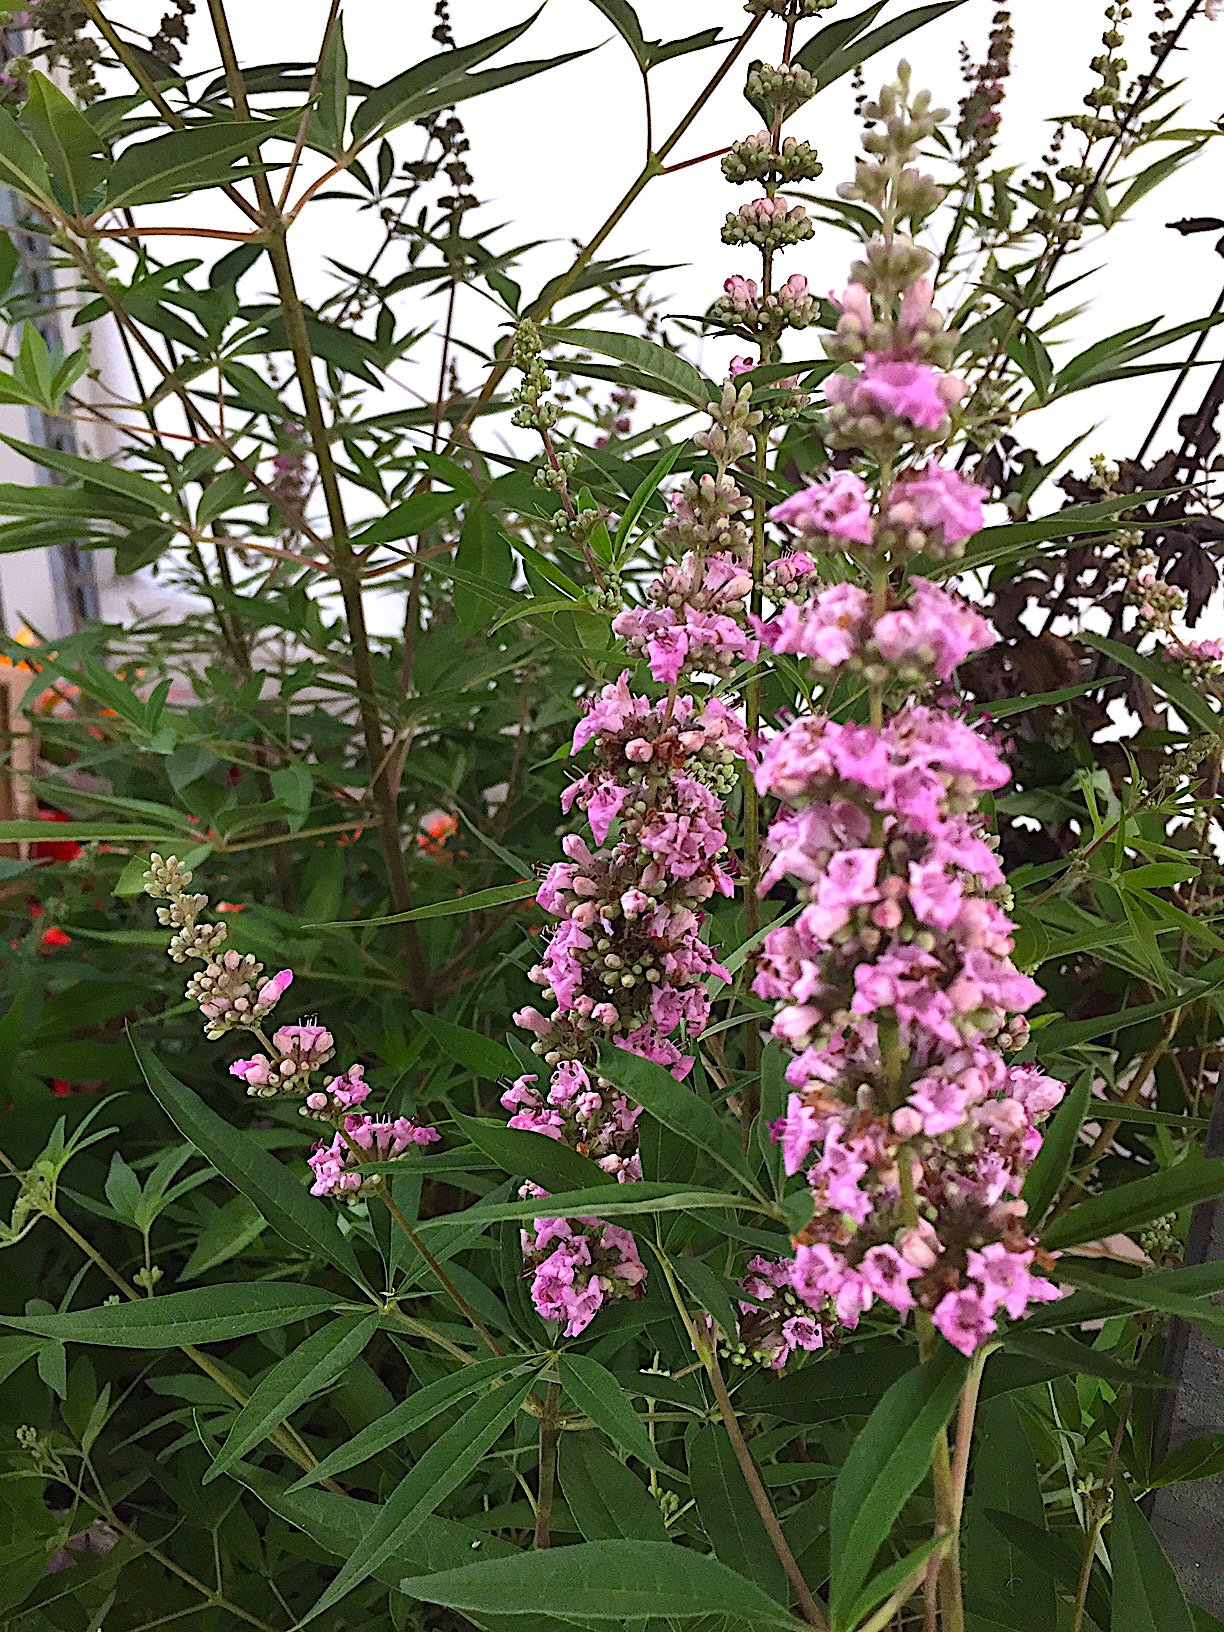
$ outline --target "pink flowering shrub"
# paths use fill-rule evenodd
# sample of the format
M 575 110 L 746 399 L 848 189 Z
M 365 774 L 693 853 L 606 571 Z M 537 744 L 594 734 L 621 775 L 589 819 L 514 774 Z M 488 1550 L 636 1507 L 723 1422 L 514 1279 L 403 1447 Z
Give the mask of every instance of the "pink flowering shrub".
M 36 1632 L 132 1632 L 202 1616 L 218 1625 L 556 1631 L 569 1624 L 873 1632 L 1189 1632 L 1202 1560 L 1163 1561 L 1159 1538 L 1187 1534 L 1178 1488 L 1219 1463 L 1165 1380 L 1220 1333 L 1203 1213 L 1224 1191 L 1212 1144 L 1222 1053 L 1224 643 L 1213 638 L 1224 540 L 1212 326 L 1183 307 L 1222 224 L 1197 212 L 1178 221 L 1175 313 L 1144 314 L 1143 279 L 1094 250 L 1114 222 L 1153 226 L 1151 191 L 1213 139 L 1192 120 L 1204 4 L 1107 5 L 1101 49 L 1043 153 L 999 136 L 1014 39 L 1042 24 L 1000 8 L 731 0 L 679 39 L 663 0 L 597 0 L 576 51 L 548 57 L 553 7 L 473 41 L 464 7 L 328 8 L 317 60 L 249 64 L 255 8 L 174 0 L 147 37 L 115 0 L 0 7 L 0 123 L 13 241 L 0 304 L 13 335 L 0 396 L 25 409 L 52 487 L 0 483 L 5 552 L 52 546 L 71 614 L 2 645 L 3 1049 L 1 1384 L 10 1413 L 0 1619 Z M 705 253 L 685 203 L 696 164 L 731 188 L 702 305 L 618 252 L 644 187 L 673 188 L 687 264 Z M 620 49 L 647 93 L 642 168 L 562 267 L 536 268 L 586 211 L 589 175 L 558 191 L 529 140 L 632 149 L 634 108 L 604 65 Z M 496 132 L 549 207 L 548 250 L 479 215 L 483 157 L 467 105 L 503 85 L 525 100 Z M 939 14 L 966 35 L 958 111 L 938 109 L 903 64 L 875 96 L 856 73 Z M 1156 416 L 1136 458 L 1081 452 L 1065 412 L 1077 392 L 1103 437 L 1153 388 Z M 863 131 L 851 178 L 822 182 L 815 98 Z M 1073 257 L 1082 237 L 1136 310 L 1111 338 Z M 319 200 L 336 218 L 326 280 L 302 267 L 298 213 Z M 591 102 L 579 132 L 527 82 L 566 62 Z M 77 628 L 113 557 L 138 607 Z M 710 127 L 739 73 L 749 114 L 738 135 Z M 96 321 L 120 336 L 126 366 L 79 343 Z M 355 215 L 380 241 L 349 254 Z

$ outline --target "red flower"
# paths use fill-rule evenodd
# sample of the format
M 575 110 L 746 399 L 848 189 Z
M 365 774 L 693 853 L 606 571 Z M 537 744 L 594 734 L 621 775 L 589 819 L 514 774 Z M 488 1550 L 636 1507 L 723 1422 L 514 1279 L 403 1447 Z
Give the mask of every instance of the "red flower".
M 75 840 L 49 841 L 35 841 L 30 848 L 31 857 L 38 860 L 59 861 L 73 861 L 83 853 L 83 847 Z M 48 807 L 40 807 L 37 812 L 37 820 L 53 823 L 69 822 L 73 819 L 64 812 Z
M 53 926 L 44 932 L 41 939 L 42 946 L 54 949 L 71 945 L 71 937 L 63 929 Z

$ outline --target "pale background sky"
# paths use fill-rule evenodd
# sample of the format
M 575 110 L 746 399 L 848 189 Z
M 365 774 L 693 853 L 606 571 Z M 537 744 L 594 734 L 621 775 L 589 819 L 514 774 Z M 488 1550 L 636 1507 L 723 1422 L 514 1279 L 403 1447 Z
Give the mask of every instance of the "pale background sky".
M 590 236 L 641 165 L 644 135 L 640 78 L 625 46 L 589 0 L 549 0 L 537 22 L 499 61 L 525 60 L 593 46 L 591 53 L 540 77 L 462 105 L 476 190 L 486 206 L 468 217 L 468 227 L 510 223 L 495 245 L 547 240 L 515 273 L 528 297 L 570 261 L 573 240 Z M 1176 322 L 1208 312 L 1224 282 L 1224 262 L 1211 252 L 1212 236 L 1182 239 L 1164 224 L 1185 215 L 1224 214 L 1224 138 L 1146 201 L 1107 239 L 1105 268 L 1081 287 L 1089 308 L 1069 328 L 1059 362 L 1096 339 L 1153 315 Z M 719 243 L 721 219 L 751 191 L 726 186 L 715 160 L 651 182 L 603 251 L 677 266 L 655 280 L 667 312 L 703 311 L 731 272 L 754 273 L 755 254 Z M 1079 109 L 1092 80 L 1086 63 L 1100 48 L 1104 6 L 1097 0 L 1016 0 L 1014 72 L 1008 87 L 1000 161 L 1031 165 L 1045 149 L 1050 116 Z M 1090 423 L 1097 424 L 1076 462 L 1099 450 L 1112 458 L 1136 452 L 1166 381 L 1149 381 L 1087 393 L 1024 423 L 1023 435 L 1049 456 Z M 344 8 L 352 74 L 379 83 L 433 51 L 433 0 L 347 0 Z M 953 108 L 963 91 L 956 48 L 965 39 L 975 61 L 984 55 L 996 0 L 966 0 L 959 8 L 867 65 L 869 88 L 891 74 L 902 51 L 914 62 L 915 78 Z M 243 62 L 314 60 L 325 19 L 328 0 L 230 0 L 231 21 Z M 307 210 L 292 234 L 300 284 L 314 296 L 330 288 L 327 256 L 362 265 L 379 239 L 376 223 L 342 203 L 321 202 Z M 1210 124 L 1224 115 L 1224 25 L 1199 18 L 1190 27 L 1177 67 L 1186 124 Z M 829 191 L 851 172 L 859 134 L 847 78 L 800 112 L 787 129 L 814 141 L 826 166 L 816 190 Z M 740 61 L 671 157 L 685 159 L 721 147 L 760 124 L 742 97 L 745 61 Z M 637 0 L 646 36 L 673 38 L 718 24 L 730 38 L 746 21 L 738 0 Z M 652 74 L 656 139 L 669 130 L 724 54 L 715 48 L 664 65 Z M 819 292 L 843 286 L 852 244 L 843 235 L 819 228 L 817 238 L 785 255 L 784 272 L 803 271 Z M 467 43 L 529 15 L 535 0 L 451 0 L 452 20 L 459 43 Z M 146 220 L 228 224 L 228 205 L 210 198 L 202 219 L 200 201 L 143 212 Z M 1135 0 L 1128 53 L 1132 74 L 1146 70 L 1153 0 Z M 395 372 L 410 389 L 433 392 L 437 352 L 427 343 Z M 203 5 L 193 19 L 187 71 L 211 70 L 217 61 Z M 108 0 L 108 14 L 152 30 L 165 7 L 160 0 Z M 490 305 L 471 295 L 459 322 L 486 346 L 495 334 Z M 711 375 L 723 371 L 735 343 L 712 339 L 697 358 Z M 771 19 L 762 26 L 747 55 L 777 56 L 782 28 Z M 423 301 L 402 318 L 417 327 L 441 318 L 441 304 Z M 200 240 L 162 240 L 166 258 L 198 252 Z M 402 157 L 418 152 L 419 133 L 406 129 L 398 137 Z M 811 339 L 797 335 L 791 355 L 813 356 Z M 1203 357 L 1224 357 L 1224 340 L 1210 337 Z M 859 11 L 866 0 L 843 0 L 834 17 Z M 905 12 L 909 0 L 893 0 L 879 21 Z M 1081 271 L 1100 258 L 1091 248 L 1078 261 Z M 5 598 L 11 616 L 22 596 L 10 589 Z M 393 389 L 379 407 L 405 400 Z M 258 270 L 243 289 L 258 294 Z M 474 361 L 464 375 L 470 383 L 480 376 Z M 0 563 L 10 576 L 18 561 Z
M 533 254 L 520 278 L 528 295 L 569 260 L 569 238 L 587 239 L 642 163 L 643 128 L 640 80 L 627 49 L 589 0 L 549 0 L 542 15 L 504 59 L 529 59 L 594 45 L 594 52 L 541 77 L 460 107 L 472 143 L 471 166 L 485 210 L 468 221 L 514 223 L 500 241 L 555 240 Z M 1176 321 L 1208 311 L 1224 281 L 1224 262 L 1211 253 L 1212 238 L 1183 239 L 1164 224 L 1183 215 L 1224 213 L 1224 144 L 1221 138 L 1191 168 L 1152 195 L 1108 240 L 1109 269 L 1085 286 L 1092 308 L 1069 330 L 1078 347 L 1154 314 Z M 752 251 L 728 249 L 717 240 L 722 217 L 751 191 L 727 187 L 715 160 L 653 181 L 609 241 L 608 250 L 663 263 L 686 263 L 656 280 L 672 311 L 703 311 L 729 273 L 754 271 Z M 1050 115 L 1079 109 L 1090 83 L 1086 62 L 1099 51 L 1104 7 L 1095 0 L 1019 0 L 1014 9 L 1016 51 L 1005 110 L 1003 161 L 1030 164 L 1045 149 Z M 353 74 L 380 82 L 430 51 L 431 0 L 346 0 L 345 19 Z M 956 48 L 965 39 L 976 60 L 983 56 L 996 0 L 966 0 L 962 6 L 868 65 L 869 88 L 891 73 L 902 50 L 914 60 L 916 80 L 953 108 L 962 91 Z M 240 51 L 247 61 L 312 54 L 327 14 L 326 0 L 246 0 L 230 8 Z M 1143 436 L 1154 391 L 1144 385 L 1096 393 L 1043 417 L 1040 445 L 1053 451 L 1082 427 L 1087 412 L 1103 424 L 1099 442 L 1111 454 L 1135 451 Z M 793 118 L 787 130 L 814 140 L 826 167 L 816 189 L 829 190 L 851 172 L 859 132 L 847 78 Z M 1178 66 L 1187 123 L 1209 124 L 1224 115 L 1224 23 L 1193 22 Z M 683 159 L 717 148 L 760 123 L 742 98 L 743 68 L 738 62 L 672 157 Z M 343 204 L 322 204 L 295 228 L 298 263 L 318 280 L 324 257 L 336 253 L 353 265 L 368 223 L 357 226 Z M 717 23 L 729 38 L 746 20 L 738 0 L 638 0 L 646 37 L 676 38 Z M 723 55 L 716 48 L 664 65 L 653 73 L 656 133 L 668 131 Z M 843 284 L 850 240 L 824 231 L 784 258 L 784 271 L 803 270 L 819 291 Z M 533 0 L 452 0 L 453 27 L 462 44 L 530 14 Z M 1128 53 L 1133 72 L 1147 69 L 1152 0 L 1136 0 Z M 770 18 L 752 42 L 748 55 L 776 56 L 781 28 Z M 710 341 L 703 365 L 715 374 L 736 348 L 732 342 Z M 858 0 L 843 0 L 833 17 L 862 10 Z M 907 0 L 895 0 L 879 21 L 907 11 Z M 425 351 L 416 374 L 432 389 Z M 206 45 L 207 29 L 196 24 L 197 51 Z M 792 343 L 809 356 L 812 342 L 798 336 Z M 1220 357 L 1224 349 L 1209 340 L 1205 356 Z M 345 222 L 343 247 L 334 238 L 338 220 Z

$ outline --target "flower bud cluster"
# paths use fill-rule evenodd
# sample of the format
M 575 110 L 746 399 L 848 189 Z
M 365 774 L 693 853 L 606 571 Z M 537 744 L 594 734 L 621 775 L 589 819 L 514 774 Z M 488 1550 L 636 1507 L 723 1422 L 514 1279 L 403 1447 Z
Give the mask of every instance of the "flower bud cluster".
M 882 214 L 888 208 L 891 221 L 921 224 L 943 200 L 946 190 L 913 166 L 920 146 L 932 137 L 941 122 L 948 117 L 948 110 L 933 107 L 931 94 L 925 90 L 911 96 L 909 64 L 901 63 L 896 81 L 884 87 L 877 100 L 865 102 L 861 110 L 868 127 L 861 140 L 866 156 L 857 160 L 855 181 L 838 186 L 839 197 L 865 204 Z
M 903 470 L 890 489 L 886 504 L 873 506 L 865 481 L 853 471 L 837 471 L 792 495 L 771 511 L 771 517 L 807 538 L 836 541 L 867 564 L 885 554 L 898 561 L 922 554 L 938 560 L 957 559 L 966 541 L 981 529 L 984 518 L 984 491 L 955 471 L 930 462 Z
M 721 233 L 722 241 L 731 246 L 752 244 L 768 255 L 812 237 L 815 230 L 802 204 L 789 205 L 782 197 L 763 196 L 741 205 L 738 211 L 729 213 Z
M 515 332 L 512 356 L 513 364 L 524 376 L 512 393 L 512 400 L 518 405 L 512 415 L 512 424 L 545 433 L 555 425 L 559 415 L 558 405 L 546 399 L 552 384 L 551 374 L 543 361 L 541 339 L 536 325 L 528 319 L 522 319 Z
M 739 1288 L 747 1296 L 739 1302 L 738 1338 L 724 1337 L 720 1346 L 729 1363 L 742 1369 L 757 1365 L 780 1372 L 795 1352 L 811 1352 L 837 1345 L 838 1326 L 831 1302 L 818 1311 L 798 1296 L 791 1283 L 792 1273 L 788 1262 L 756 1256 L 750 1261 Z
M 775 125 L 789 117 L 814 97 L 819 87 L 815 76 L 797 63 L 773 66 L 756 59 L 749 67 L 745 89 L 745 98 L 769 125 Z
M 810 326 L 817 314 L 817 304 L 809 292 L 807 280 L 802 274 L 792 274 L 778 290 L 760 297 L 756 281 L 733 275 L 724 282 L 724 294 L 708 309 L 706 321 L 750 338 L 767 337 L 776 341 L 785 329 L 803 330 Z
M 594 844 L 573 832 L 561 842 L 565 859 L 551 865 L 535 899 L 557 924 L 531 976 L 554 1007 L 550 1015 L 528 1006 L 513 1018 L 533 1036 L 531 1048 L 549 1074 L 524 1074 L 502 1094 L 511 1125 L 563 1141 L 624 1183 L 641 1179 L 636 1107 L 598 1073 L 598 1047 L 608 1041 L 662 1065 L 682 1079 L 694 1063 L 679 1044 L 699 1036 L 710 1015 L 709 978 L 730 978 L 701 934 L 704 902 L 734 889 L 722 806 L 750 752 L 742 720 L 717 699 L 699 703 L 686 690 L 698 677 L 725 674 L 739 661 L 756 659 L 759 644 L 747 629 L 751 574 L 741 565 L 752 544 L 742 519 L 749 502 L 728 474 L 730 464 L 749 451 L 760 416 L 751 406 L 751 389 L 729 386 L 711 410 L 712 428 L 697 439 L 714 456 L 715 472 L 681 484 L 660 540 L 673 557 L 647 591 L 646 604 L 621 609 L 612 628 L 669 692 L 656 702 L 631 690 L 627 670 L 594 699 L 574 732 L 574 753 L 593 747 L 593 763 L 562 797 L 563 811 L 583 810 Z M 537 1309 L 576 1336 L 609 1297 L 639 1295 L 645 1272 L 628 1233 L 597 1221 L 538 1218 L 523 1240 Z
M 785 137 L 775 146 L 769 131 L 763 130 L 736 141 L 720 161 L 724 179 L 735 185 L 751 182 L 772 185 L 790 185 L 813 180 L 821 174 L 823 168 L 813 147 L 807 141 L 793 137 Z
M 199 921 L 209 897 L 187 892 L 193 876 L 177 858 L 153 854 L 143 880 L 146 895 L 169 903 L 156 911 L 160 923 L 175 930 L 168 951 L 177 963 L 193 957 L 205 965 L 188 983 L 185 996 L 199 1007 L 205 1021 L 205 1036 L 214 1040 L 238 1029 L 250 1032 L 266 1051 L 234 1062 L 229 1070 L 255 1099 L 291 1094 L 302 1098 L 301 1115 L 332 1124 L 337 1130 L 330 1144 L 320 1143 L 307 1161 L 315 1173 L 313 1195 L 336 1194 L 353 1203 L 379 1181 L 358 1171 L 358 1164 L 391 1160 L 415 1146 L 435 1142 L 441 1135 L 405 1117 L 383 1122 L 356 1110 L 370 1095 L 362 1064 L 355 1064 L 316 1087 L 314 1078 L 336 1053 L 333 1034 L 313 1020 L 280 1026 L 268 1038 L 263 1023 L 294 980 L 291 969 L 266 978 L 259 961 L 234 949 L 218 952 L 226 926 Z
M 910 580 L 909 595 L 900 609 L 877 610 L 870 591 L 846 582 L 823 589 L 805 606 L 788 603 L 770 623 L 756 623 L 762 640 L 775 653 L 806 656 L 821 674 L 828 675 L 843 667 L 862 676 L 870 686 L 885 687 L 895 684 L 910 688 L 948 680 L 963 659 L 996 643 L 997 636 L 989 624 L 960 598 L 917 576 Z
M 677 682 L 682 671 L 727 676 L 740 661 L 755 661 L 760 645 L 745 629 L 747 603 L 752 587 L 751 575 L 732 554 L 721 553 L 705 557 L 690 551 L 679 564 L 668 564 L 649 591 L 653 606 L 627 609 L 613 619 L 612 627 L 634 657 L 648 660 L 654 680 L 669 685 Z
M 329 1146 L 320 1142 L 307 1161 L 314 1174 L 311 1195 L 337 1195 L 351 1205 L 380 1182 L 380 1176 L 361 1172 L 363 1165 L 393 1161 L 415 1148 L 428 1145 L 441 1139 L 437 1130 L 405 1117 L 381 1121 L 365 1115 L 347 1115 Z
M 565 1336 L 580 1336 L 606 1301 L 643 1295 L 646 1271 L 629 1230 L 593 1219 L 538 1218 L 521 1236 L 526 1266 L 532 1277 L 531 1296 L 541 1318 L 561 1325 Z M 523 1187 L 523 1195 L 545 1197 L 547 1193 L 530 1184 Z
M 749 14 L 759 16 L 774 15 L 791 20 L 797 20 L 833 9 L 838 0 L 747 0 L 744 9 Z
M 824 341 L 826 353 L 837 362 L 862 362 L 867 355 L 887 354 L 899 360 L 945 368 L 950 367 L 960 338 L 957 332 L 945 329 L 943 316 L 933 307 L 933 286 L 928 279 L 907 280 L 896 317 L 893 313 L 894 294 L 890 290 L 898 263 L 909 258 L 897 252 L 897 240 L 885 256 L 881 254 L 881 240 L 873 240 L 867 247 L 867 262 L 855 264 L 854 272 L 861 275 L 834 302 L 839 314 L 837 329 Z M 925 251 L 918 251 L 910 265 L 926 263 Z

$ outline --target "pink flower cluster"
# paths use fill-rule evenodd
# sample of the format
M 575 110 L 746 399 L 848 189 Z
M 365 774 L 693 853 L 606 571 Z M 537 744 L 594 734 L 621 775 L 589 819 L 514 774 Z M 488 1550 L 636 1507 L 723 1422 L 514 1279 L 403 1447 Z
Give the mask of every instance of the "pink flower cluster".
M 679 565 L 667 565 L 650 591 L 655 606 L 627 609 L 613 618 L 612 630 L 625 641 L 631 653 L 648 661 L 653 678 L 661 684 L 674 685 L 685 671 L 726 675 L 740 661 L 756 659 L 759 644 L 744 630 L 746 603 L 752 587 L 751 576 L 732 555 L 718 554 L 705 558 L 690 552 Z
M 892 487 L 887 504 L 877 518 L 864 480 L 852 471 L 839 471 L 797 492 L 770 511 L 771 518 L 809 537 L 827 536 L 863 546 L 883 546 L 907 555 L 925 553 L 937 559 L 956 554 L 965 541 L 983 528 L 983 490 L 952 470 L 930 463 L 904 471 Z
M 845 582 L 823 590 L 805 606 L 787 604 L 776 618 L 758 627 L 763 642 L 775 652 L 806 656 L 826 673 L 847 664 L 882 682 L 894 676 L 912 682 L 934 677 L 945 681 L 966 657 L 993 644 L 998 638 L 987 622 L 958 597 L 917 576 L 910 581 L 911 593 L 904 607 L 875 616 L 869 591 Z
M 686 483 L 675 496 L 663 539 L 685 552 L 651 585 L 646 606 L 626 608 L 612 628 L 669 692 L 656 702 L 631 690 L 627 670 L 594 699 L 574 732 L 573 752 L 593 749 L 591 768 L 565 791 L 562 810 L 584 812 L 594 844 L 575 832 L 562 840 L 563 858 L 549 868 L 535 899 L 557 923 L 532 977 L 553 1005 L 551 1015 L 529 1006 L 515 1015 L 550 1075 L 524 1074 L 502 1094 L 511 1125 L 565 1142 L 625 1183 L 641 1179 L 637 1127 L 640 1111 L 596 1071 L 599 1045 L 608 1041 L 662 1065 L 682 1079 L 694 1063 L 682 1046 L 699 1035 L 710 1017 L 709 978 L 731 978 L 701 934 L 705 902 L 734 888 L 722 802 L 750 751 L 743 722 L 716 699 L 700 705 L 679 688 L 695 675 L 726 675 L 739 661 L 756 659 L 759 645 L 746 629 L 751 576 L 739 563 L 747 537 L 740 518 L 747 501 L 726 474 L 726 464 L 742 450 L 747 404 L 728 391 L 719 428 L 707 436 L 719 473 Z M 597 1221 L 541 1218 L 524 1242 L 537 1310 L 577 1336 L 608 1297 L 640 1295 L 645 1272 L 628 1233 Z
M 540 1317 L 561 1325 L 566 1336 L 579 1336 L 605 1303 L 624 1296 L 640 1295 L 647 1274 L 630 1231 L 593 1219 L 536 1218 L 532 1230 L 521 1232 L 525 1261 L 533 1277 L 531 1295 Z M 529 1186 L 529 1193 L 545 1194 Z
M 944 709 L 910 699 L 887 718 L 886 692 L 947 681 L 960 661 L 994 643 L 993 631 L 963 600 L 918 577 L 898 604 L 886 566 L 917 552 L 949 555 L 982 525 L 981 492 L 955 473 L 929 463 L 903 468 L 876 506 L 862 478 L 844 470 L 801 491 L 771 514 L 804 534 L 844 540 L 874 573 L 875 593 L 847 583 L 821 590 L 805 605 L 787 604 L 757 633 L 772 650 L 806 656 L 826 675 L 851 667 L 868 679 L 876 724 L 839 723 L 820 713 L 798 719 L 768 742 L 757 768 L 757 788 L 785 806 L 770 830 L 763 892 L 786 877 L 798 888 L 802 910 L 766 938 L 753 990 L 778 1005 L 773 1034 L 791 1049 L 787 1112 L 775 1129 L 788 1173 L 806 1172 L 814 1209 L 789 1269 L 791 1288 L 818 1317 L 830 1307 L 848 1329 L 877 1301 L 904 1317 L 918 1309 L 952 1345 L 969 1354 L 996 1331 L 1000 1317 L 1059 1296 L 1025 1227 L 1023 1180 L 1041 1143 L 1037 1125 L 1062 1097 L 1063 1087 L 1034 1066 L 1009 1064 L 1004 1054 L 1028 1036 L 1024 1014 L 1042 994 L 1015 965 L 1005 879 L 978 808 L 982 796 L 1006 785 L 1008 769 L 988 737 Z M 921 360 L 941 331 L 924 282 L 902 298 L 900 319 L 878 313 L 867 290 L 853 285 L 841 302 L 840 345 L 867 338 L 864 367 L 856 380 L 829 381 L 829 396 L 865 446 L 889 456 L 939 426 L 963 387 Z
M 1032 1273 L 1035 1249 L 1023 1229 L 1022 1180 L 1041 1142 L 1035 1124 L 1061 1099 L 1062 1086 L 1030 1066 L 1009 1066 L 994 1045 L 1022 1041 L 1027 1029 L 1018 1017 L 1040 997 L 1040 989 L 1011 963 L 1012 926 L 1000 902 L 1004 876 L 972 810 L 980 793 L 1002 787 L 1008 774 L 993 748 L 966 725 L 938 710 L 911 705 L 878 729 L 805 717 L 774 738 L 762 758 L 757 785 L 794 806 L 773 824 L 765 888 L 785 874 L 799 884 L 805 904 L 796 921 L 768 935 L 754 990 L 780 1003 L 774 1034 L 797 1051 L 786 1074 L 793 1091 L 779 1131 L 788 1172 L 807 1170 L 815 1210 L 796 1257 L 793 1285 L 815 1309 L 831 1298 L 841 1321 L 850 1328 L 877 1297 L 903 1315 L 920 1304 L 949 1341 L 969 1352 L 992 1331 L 999 1308 L 1021 1313 L 1026 1302 L 1058 1296 L 1051 1284 Z
M 729 1357 L 739 1364 L 758 1364 L 780 1372 L 796 1351 L 816 1352 L 835 1340 L 836 1324 L 830 1308 L 818 1313 L 798 1296 L 793 1287 L 792 1263 L 757 1256 L 751 1259 L 739 1287 L 746 1297 L 739 1302 L 738 1343 L 731 1348 Z
M 421 1125 L 415 1118 L 400 1117 L 390 1121 L 381 1121 L 363 1114 L 350 1114 L 345 1116 L 330 1145 L 320 1143 L 308 1159 L 315 1176 L 310 1193 L 316 1196 L 335 1194 L 353 1201 L 369 1181 L 356 1164 L 384 1162 L 396 1159 L 412 1148 L 437 1142 L 441 1137 L 435 1128 Z
M 536 900 L 558 922 L 539 965 L 530 972 L 555 1007 L 550 1017 L 528 1006 L 514 1020 L 534 1035 L 533 1050 L 552 1071 L 545 1087 L 537 1075 L 523 1075 L 501 1097 L 512 1126 L 564 1141 L 625 1182 L 641 1178 L 636 1128 L 639 1111 L 594 1070 L 599 1043 L 607 1039 L 685 1076 L 693 1061 L 673 1039 L 698 1035 L 708 1019 L 710 1003 L 704 984 L 710 975 L 729 978 L 700 933 L 703 902 L 732 890 L 720 789 L 749 750 L 741 721 L 720 702 L 700 708 L 682 694 L 653 702 L 630 691 L 627 673 L 603 690 L 575 729 L 574 751 L 594 745 L 592 768 L 566 791 L 563 808 L 585 810 L 597 848 L 575 833 L 562 840 L 565 859 L 550 866 Z M 638 1282 L 623 1275 L 611 1283 L 618 1292 L 631 1292 Z

